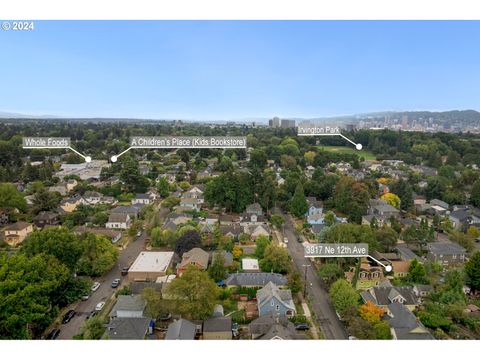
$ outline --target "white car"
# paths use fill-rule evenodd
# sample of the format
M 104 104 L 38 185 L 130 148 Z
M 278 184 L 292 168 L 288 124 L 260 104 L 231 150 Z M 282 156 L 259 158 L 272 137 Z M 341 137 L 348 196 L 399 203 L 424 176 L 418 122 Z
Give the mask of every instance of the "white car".
M 286 243 L 288 243 L 288 238 L 286 237 L 284 237 L 284 243 L 288 244 Z
M 92 286 L 91 290 L 93 291 L 91 292 L 95 292 L 100 286 L 101 285 L 100 282 L 95 282 Z
M 105 305 L 105 302 L 103 301 L 101 302 L 100 302 L 96 305 L 95 310 L 96 311 L 101 311 Z

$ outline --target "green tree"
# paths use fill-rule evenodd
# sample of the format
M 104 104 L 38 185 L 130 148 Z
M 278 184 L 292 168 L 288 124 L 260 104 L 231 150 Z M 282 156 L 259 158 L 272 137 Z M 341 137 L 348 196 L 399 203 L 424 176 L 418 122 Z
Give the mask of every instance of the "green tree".
M 106 327 L 101 318 L 97 316 L 96 316 L 87 320 L 84 327 L 83 334 L 83 339 L 88 340 L 97 340 L 101 339 L 104 333 L 105 333 Z
M 275 227 L 278 229 L 280 229 L 284 223 L 284 218 L 279 215 L 272 215 L 270 218 L 270 223 Z
M 158 182 L 156 186 L 157 189 L 160 195 L 164 198 L 168 197 L 170 193 L 168 180 L 165 177 L 161 177 Z
M 215 258 L 208 270 L 209 276 L 216 282 L 226 279 L 227 275 L 227 272 L 225 264 L 225 259 L 222 253 L 218 252 L 215 256 Z
M 78 262 L 78 273 L 91 276 L 101 276 L 115 265 L 118 259 L 119 253 L 117 248 L 107 238 L 90 233 L 87 233 L 82 236 L 81 240 L 83 249 L 82 255 Z
M 290 289 L 293 294 L 295 294 L 299 293 L 302 289 L 303 283 L 301 275 L 298 271 L 292 271 L 287 275 L 289 290 Z
M 269 244 L 270 246 L 271 241 L 268 237 L 264 236 L 259 236 L 256 240 L 256 244 L 255 253 L 256 257 L 260 259 L 263 259 L 265 251 L 265 250 Z
M 339 279 L 332 284 L 329 291 L 330 298 L 333 305 L 340 315 L 343 315 L 348 309 L 353 308 L 358 308 L 359 302 L 359 296 L 357 292 L 347 280 L 343 279 Z
M 471 289 L 475 291 L 480 289 L 480 251 L 476 251 L 473 255 L 465 265 L 465 273 L 467 277 L 467 283 L 471 288 Z
M 307 203 L 302 184 L 299 182 L 296 187 L 295 191 L 290 203 L 290 212 L 294 215 L 299 218 L 304 217 L 308 209 L 308 203 Z
M 338 264 L 334 263 L 328 263 L 321 265 L 321 266 L 318 271 L 319 276 L 328 284 L 330 284 L 342 277 L 343 277 L 344 273 L 340 266 Z
M 416 284 L 425 284 L 428 282 L 426 278 L 426 271 L 422 263 L 418 262 L 415 258 L 410 264 L 410 266 L 408 272 L 408 280 Z
M 145 288 L 141 294 L 142 299 L 146 301 L 146 307 L 145 312 L 147 316 L 153 319 L 159 319 L 162 315 L 166 313 L 166 308 L 162 299 L 161 293 L 153 288 Z
M 168 299 L 172 299 L 175 307 L 180 314 L 185 317 L 191 319 L 205 319 L 211 316 L 217 299 L 218 292 L 218 288 L 214 281 L 210 279 L 207 272 L 200 270 L 193 266 L 189 266 L 182 276 L 173 280 L 167 287 L 165 291 Z
M 398 239 L 398 235 L 396 231 L 389 227 L 385 226 L 382 227 L 382 228 L 375 230 L 375 236 L 378 243 L 380 247 L 381 251 L 385 251 L 387 252 L 391 250 L 396 244 Z
M 350 221 L 358 223 L 361 221 L 361 218 L 365 213 L 367 209 L 370 197 L 368 189 L 366 185 L 356 181 L 352 177 L 344 176 L 337 184 L 335 190 L 335 197 L 334 195 L 335 206 L 339 211 L 347 215 Z
M 77 264 L 83 252 L 83 247 L 76 235 L 66 228 L 60 227 L 62 228 L 48 228 L 40 231 L 36 231 L 29 235 L 22 245 L 21 252 L 29 256 L 33 256 L 41 253 L 51 255 L 55 257 L 64 264 L 73 272 L 77 269 Z
M 261 268 L 264 272 L 271 272 L 280 273 L 284 274 L 288 272 L 291 266 L 290 256 L 285 248 L 280 247 L 273 244 L 269 244 L 265 249 L 263 258 L 259 264 Z
M 21 211 L 25 212 L 27 208 L 26 201 L 22 195 L 13 184 L 7 183 L 0 183 L 0 208 L 16 208 Z
M 472 187 L 470 198 L 471 203 L 475 206 L 478 207 L 480 207 L 480 179 L 476 181 L 475 182 Z

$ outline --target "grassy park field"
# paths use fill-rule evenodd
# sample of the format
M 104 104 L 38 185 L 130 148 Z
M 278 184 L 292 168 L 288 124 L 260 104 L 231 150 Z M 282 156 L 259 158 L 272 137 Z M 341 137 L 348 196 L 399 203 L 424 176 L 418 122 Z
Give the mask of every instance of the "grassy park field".
M 318 146 L 318 149 L 321 150 L 340 153 L 355 154 L 361 157 L 364 157 L 365 160 L 376 160 L 376 158 L 374 154 L 368 151 L 364 150 L 359 150 L 361 151 L 356 150 L 354 146 L 350 146 Z

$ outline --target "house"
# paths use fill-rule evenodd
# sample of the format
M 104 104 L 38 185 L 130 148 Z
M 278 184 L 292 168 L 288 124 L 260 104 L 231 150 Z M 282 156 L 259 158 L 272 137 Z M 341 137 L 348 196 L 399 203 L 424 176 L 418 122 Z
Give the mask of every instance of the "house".
M 384 280 L 383 269 L 381 266 L 373 266 L 368 263 L 368 261 L 362 261 L 358 270 L 356 285 L 356 289 L 367 289 L 378 285 Z M 356 269 L 353 266 L 349 271 L 345 273 L 345 277 L 349 282 L 353 282 Z
M 413 288 L 414 293 L 417 298 L 424 298 L 430 294 L 433 290 L 433 286 L 431 285 L 416 284 Z
M 377 306 L 386 310 L 387 306 L 392 303 L 400 303 L 404 305 L 411 310 L 414 310 L 419 303 L 419 302 L 413 291 L 413 287 L 409 286 L 393 286 L 388 283 L 382 283 L 381 286 L 377 286 L 362 292 L 361 294 L 362 300 L 366 303 L 368 300 Z
M 263 211 L 259 203 L 255 203 L 251 204 L 246 207 L 245 213 L 250 214 L 255 214 L 259 216 L 263 215 Z
M 407 244 L 399 244 L 395 246 L 395 249 L 401 259 L 405 261 L 411 261 L 415 259 L 423 264 L 423 260 L 418 256 L 409 248 Z
M 232 340 L 232 321 L 231 317 L 214 317 L 204 321 L 203 326 L 203 340 Z
M 449 214 L 449 218 L 452 222 L 455 229 L 462 231 L 466 231 L 470 226 L 475 226 L 480 227 L 480 209 L 471 207 L 464 208 L 460 208 L 456 209 Z
M 194 198 L 181 198 L 179 205 L 181 208 L 185 208 L 187 210 L 194 210 L 199 211 L 201 208 L 201 200 Z
M 222 235 L 228 236 L 235 240 L 237 240 L 244 230 L 240 225 L 236 224 L 237 225 L 221 225 L 219 229 Z
M 280 274 L 276 273 L 267 273 L 264 272 L 260 273 L 238 273 L 230 274 L 225 283 L 229 287 L 260 287 L 264 286 L 268 283 L 271 282 L 277 286 L 285 286 L 288 282 L 286 277 Z
M 200 269 L 205 270 L 208 268 L 209 258 L 209 254 L 205 251 L 199 248 L 194 248 L 187 252 L 182 255 L 182 259 L 181 263 L 177 267 L 177 276 L 181 276 L 182 273 L 186 270 L 189 265 L 192 265 Z
M 427 257 L 428 260 L 434 262 L 438 262 L 442 265 L 447 267 L 461 264 L 465 262 L 466 253 L 466 249 L 459 245 L 455 243 L 451 242 L 434 242 L 427 245 L 428 252 Z
M 78 235 L 81 235 L 85 233 L 92 233 L 98 236 L 103 236 L 109 239 L 112 243 L 116 243 L 117 242 L 121 239 L 122 235 L 121 231 L 117 231 L 105 228 L 91 228 L 84 226 L 80 226 L 80 227 L 75 228 L 74 233 Z
M 243 226 L 248 226 L 264 224 L 266 223 L 266 219 L 263 215 L 259 216 L 257 214 L 253 214 L 243 213 L 241 216 L 241 220 L 240 225 Z
M 103 194 L 100 193 L 95 191 L 86 191 L 83 196 L 83 197 L 88 204 L 91 205 L 95 205 L 101 203 L 103 199 Z
M 324 217 L 322 213 L 314 213 L 316 214 L 308 215 L 307 218 L 307 223 L 311 225 L 320 225 L 324 223 Z
M 295 316 L 296 312 L 295 305 L 293 301 L 291 291 L 289 290 L 282 290 L 277 287 L 274 283 L 269 282 L 261 289 L 256 292 L 258 310 L 260 316 L 272 313 L 275 315 L 283 315 L 289 317 Z
M 58 216 L 59 215 L 53 212 L 41 212 L 33 218 L 33 222 L 36 227 L 42 229 L 46 226 L 48 225 L 53 226 L 58 225 L 59 221 Z
M 253 340 L 303 340 L 307 338 L 304 334 L 298 334 L 293 323 L 285 316 L 279 316 L 269 312 L 268 314 L 261 316 L 254 320 L 249 325 L 249 331 Z
M 414 202 L 414 206 L 421 205 L 425 205 L 426 203 L 426 197 L 422 195 L 415 195 L 413 202 Z
M 110 314 L 110 318 L 120 317 L 121 318 L 142 318 L 146 307 L 146 302 L 141 295 L 135 295 L 118 295 L 117 300 Z
M 151 319 L 143 317 L 137 318 L 130 318 L 116 317 L 112 318 L 107 326 L 107 330 L 105 335 L 108 339 L 115 340 L 142 340 L 146 337 L 151 321 Z
M 368 210 L 368 215 L 375 215 L 384 219 L 388 219 L 392 217 L 396 218 L 400 216 L 400 211 L 396 208 L 389 204 L 385 201 L 381 200 L 371 200 L 370 202 L 370 206 Z
M 67 184 L 65 183 L 59 183 L 59 184 L 52 186 L 51 185 L 48 189 L 49 192 L 56 192 L 60 194 L 62 196 L 66 196 L 69 191 L 67 188 Z
M 29 223 L 21 221 L 11 224 L 4 228 L 4 242 L 11 246 L 16 246 L 22 243 L 29 234 L 33 232 L 33 225 Z
M 319 201 L 314 197 L 307 197 L 308 209 L 306 215 L 307 217 L 310 216 L 318 214 L 322 215 L 323 213 L 323 207 L 321 202 Z
M 131 200 L 132 205 L 148 205 L 153 203 L 153 199 L 151 195 L 149 194 L 136 194 L 136 196 L 135 198 Z
M 425 328 L 408 307 L 401 303 L 392 303 L 387 306 L 384 319 L 387 320 L 391 328 L 391 332 L 393 339 L 398 340 L 433 340 L 434 338 L 432 334 Z
M 170 324 L 166 333 L 165 340 L 194 340 L 196 333 L 196 325 L 193 323 L 185 319 L 179 319 Z
M 130 219 L 137 219 L 140 211 L 139 207 L 135 206 L 118 206 L 110 211 L 110 214 L 125 214 L 129 215 Z
M 158 277 L 166 275 L 168 269 L 172 262 L 174 254 L 173 252 L 164 252 L 142 251 L 130 267 L 128 273 L 128 279 L 131 281 L 155 281 Z
M 410 267 L 411 261 L 395 260 L 389 262 L 392 267 L 394 278 L 402 278 L 407 276 Z
M 327 227 L 327 225 L 323 223 L 321 224 L 315 224 L 311 225 L 310 230 L 313 234 L 318 235 L 320 234 L 323 229 Z
M 244 258 L 242 260 L 242 268 L 244 272 L 258 272 L 260 271 L 258 259 Z
M 64 212 L 68 213 L 72 212 L 80 205 L 87 205 L 87 203 L 83 197 L 79 195 L 75 195 L 67 199 L 62 200 L 59 205 L 59 206 Z
M 248 226 L 244 227 L 244 232 L 250 235 L 250 237 L 254 242 L 258 237 L 262 236 L 269 237 L 270 235 L 270 229 L 268 225 L 266 224 L 259 224 L 261 225 L 256 225 Z
M 124 213 L 111 213 L 109 217 L 108 222 L 105 224 L 106 228 L 113 229 L 126 229 L 130 228 L 131 224 L 131 219 L 129 215 Z

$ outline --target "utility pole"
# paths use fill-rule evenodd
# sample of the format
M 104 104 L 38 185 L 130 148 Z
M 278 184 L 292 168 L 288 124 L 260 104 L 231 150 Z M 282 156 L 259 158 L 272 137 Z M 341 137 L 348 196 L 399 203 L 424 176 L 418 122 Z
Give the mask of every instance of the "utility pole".
M 306 299 L 307 283 L 307 269 L 312 265 L 308 264 L 305 264 L 301 266 L 305 267 L 304 268 L 304 288 L 303 295 L 304 299 Z

